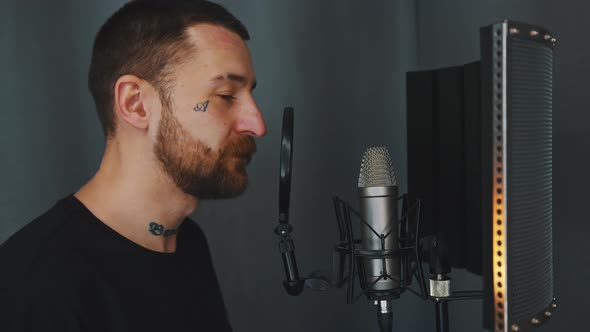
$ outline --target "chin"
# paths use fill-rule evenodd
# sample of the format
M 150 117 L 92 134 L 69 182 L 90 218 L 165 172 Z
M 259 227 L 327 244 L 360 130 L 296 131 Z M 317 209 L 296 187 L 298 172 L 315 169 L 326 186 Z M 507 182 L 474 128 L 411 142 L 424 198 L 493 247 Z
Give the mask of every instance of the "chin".
M 231 182 L 231 186 L 229 188 L 228 192 L 233 194 L 232 197 L 238 196 L 245 192 L 248 186 L 248 179 L 247 175 L 243 174 L 244 175 L 240 174 L 240 175 L 235 177 Z
M 234 174 L 230 177 L 225 178 L 215 189 L 208 191 L 199 193 L 201 194 L 192 196 L 197 196 L 201 199 L 226 199 L 238 197 L 246 191 L 248 184 L 248 179 L 244 172 L 239 174 Z

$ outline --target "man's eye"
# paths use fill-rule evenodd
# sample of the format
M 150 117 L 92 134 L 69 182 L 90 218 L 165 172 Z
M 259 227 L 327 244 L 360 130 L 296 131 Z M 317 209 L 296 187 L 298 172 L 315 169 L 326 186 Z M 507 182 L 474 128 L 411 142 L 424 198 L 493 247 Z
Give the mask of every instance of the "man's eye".
M 236 98 L 232 95 L 217 95 L 226 101 L 231 102 L 235 100 Z

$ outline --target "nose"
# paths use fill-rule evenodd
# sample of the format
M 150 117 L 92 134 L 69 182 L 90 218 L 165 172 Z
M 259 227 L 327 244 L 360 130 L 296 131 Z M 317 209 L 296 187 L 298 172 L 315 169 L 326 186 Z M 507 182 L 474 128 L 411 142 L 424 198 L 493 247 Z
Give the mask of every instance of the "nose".
M 240 115 L 236 125 L 236 130 L 241 134 L 257 137 L 263 137 L 266 133 L 266 125 L 262 115 L 255 101 L 250 97 L 250 102 L 243 106 L 242 110 L 240 111 Z

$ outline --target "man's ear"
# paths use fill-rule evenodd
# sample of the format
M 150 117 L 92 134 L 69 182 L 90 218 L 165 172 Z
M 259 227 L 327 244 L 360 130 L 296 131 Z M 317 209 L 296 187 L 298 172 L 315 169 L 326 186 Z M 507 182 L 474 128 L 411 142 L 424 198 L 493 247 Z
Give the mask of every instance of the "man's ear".
M 146 88 L 145 84 L 146 82 L 134 75 L 124 75 L 119 78 L 115 84 L 114 91 L 114 108 L 117 115 L 127 124 L 138 129 L 147 129 L 149 124 L 149 118 L 151 115 L 145 106 L 146 99 L 147 97 L 145 89 Z

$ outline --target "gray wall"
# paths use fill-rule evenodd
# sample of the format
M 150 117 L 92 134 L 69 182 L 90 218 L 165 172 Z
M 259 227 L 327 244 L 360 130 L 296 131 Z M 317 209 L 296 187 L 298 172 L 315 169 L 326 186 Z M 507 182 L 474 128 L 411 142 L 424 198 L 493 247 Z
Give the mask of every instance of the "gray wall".
M 278 168 L 282 107 L 295 106 L 295 135 L 291 218 L 301 274 L 330 269 L 332 244 L 336 239 L 336 227 L 331 205 L 332 194 L 354 201 L 361 154 L 366 146 L 383 145 L 389 147 L 405 191 L 405 71 L 460 64 L 478 58 L 478 27 L 507 16 L 548 26 L 559 37 L 555 102 L 555 203 L 556 291 L 563 308 L 543 331 L 558 331 L 581 321 L 581 296 L 575 296 L 574 282 L 588 280 L 589 272 L 579 261 L 590 245 L 582 241 L 590 226 L 582 224 L 581 195 L 589 179 L 581 177 L 590 162 L 583 152 L 587 139 L 581 79 L 589 68 L 582 63 L 590 48 L 573 40 L 589 29 L 583 24 L 584 7 L 551 5 L 549 1 L 537 2 L 382 0 L 361 1 L 313 0 L 289 1 L 263 0 L 220 0 L 245 23 L 253 36 L 250 43 L 259 82 L 255 95 L 267 122 L 269 134 L 258 141 L 259 152 L 250 166 L 251 187 L 238 199 L 204 203 L 194 217 L 207 233 L 232 324 L 237 331 L 377 331 L 374 308 L 363 299 L 354 305 L 346 305 L 344 290 L 316 293 L 308 290 L 298 297 L 288 297 L 282 288 L 283 271 L 273 230 L 277 220 Z M 125 1 L 12 1 L 0 3 L 0 99 L 4 108 L 0 113 L 0 185 L 0 242 L 65 195 L 72 192 L 88 180 L 99 164 L 103 146 L 102 136 L 85 83 L 93 36 L 102 22 Z M 433 305 L 408 294 L 394 303 L 396 331 L 433 331 Z M 452 331 L 480 331 L 478 302 L 451 304 Z M 478 289 L 479 279 L 460 270 L 453 275 L 460 288 Z
M 2 162 L 0 166 L 0 182 L 2 189 L 0 195 L 1 241 L 55 202 L 57 198 L 74 191 L 86 181 L 98 166 L 103 145 L 102 135 L 86 85 L 86 77 L 94 33 L 105 18 L 120 5 L 121 1 L 105 1 L 101 4 L 83 4 L 74 0 L 56 3 L 45 1 L 16 1 L 2 2 L 0 10 L 0 99 L 3 105 L 0 114 L 0 148 L 2 152 Z

